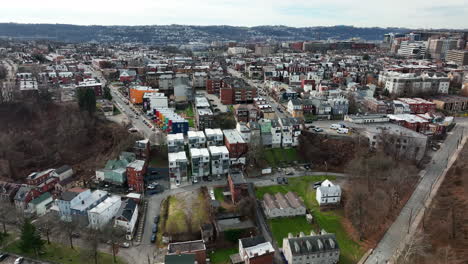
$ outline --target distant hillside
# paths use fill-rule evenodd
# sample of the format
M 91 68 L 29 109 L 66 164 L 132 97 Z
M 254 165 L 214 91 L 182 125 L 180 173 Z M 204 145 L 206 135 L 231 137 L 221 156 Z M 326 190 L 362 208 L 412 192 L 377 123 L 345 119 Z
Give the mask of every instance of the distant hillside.
M 312 40 L 333 38 L 339 40 L 345 40 L 354 37 L 359 37 L 366 40 L 382 40 L 384 34 L 391 32 L 408 32 L 410 29 L 398 28 L 363 28 L 348 26 L 316 27 L 306 27 L 300 28 L 281 26 L 261 26 L 253 27 L 213 26 L 168 25 L 162 26 L 84 26 L 60 24 L 32 24 L 0 23 L 0 37 L 10 37 L 22 39 L 49 39 L 67 42 L 87 42 L 91 41 L 102 42 L 136 42 L 160 44 L 183 43 L 198 41 L 221 41 L 232 40 L 236 41 L 275 40 L 291 41 L 296 40 Z

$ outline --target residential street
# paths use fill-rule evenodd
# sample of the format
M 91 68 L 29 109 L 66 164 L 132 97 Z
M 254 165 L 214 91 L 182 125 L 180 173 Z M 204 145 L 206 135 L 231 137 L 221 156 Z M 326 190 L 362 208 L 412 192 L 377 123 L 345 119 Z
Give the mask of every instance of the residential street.
M 446 168 L 448 161 L 452 156 L 457 148 L 458 144 L 461 140 L 462 136 L 466 136 L 467 118 L 457 119 L 457 125 L 449 134 L 442 147 L 438 152 L 434 154 L 433 159 L 434 163 L 430 163 L 426 169 L 426 173 L 417 186 L 411 197 L 403 208 L 400 214 L 393 224 L 392 224 L 365 263 L 370 264 L 386 263 L 387 261 L 391 260 L 392 256 L 396 253 L 408 232 L 409 224 L 413 223 L 415 217 L 423 207 L 428 196 L 432 189 L 433 185 Z

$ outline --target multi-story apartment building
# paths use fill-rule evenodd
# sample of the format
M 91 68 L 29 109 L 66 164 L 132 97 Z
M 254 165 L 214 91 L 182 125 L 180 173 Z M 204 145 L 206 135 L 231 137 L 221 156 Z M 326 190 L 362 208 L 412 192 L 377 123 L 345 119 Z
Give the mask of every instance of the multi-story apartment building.
M 211 146 L 220 146 L 224 145 L 224 137 L 223 133 L 221 129 L 215 129 L 207 128 L 203 131 L 205 132 L 206 140 L 206 144 L 208 147 Z
M 84 225 L 89 223 L 88 220 L 88 212 L 93 208 L 106 199 L 109 195 L 107 191 L 97 190 L 86 196 L 81 198 L 83 199 L 79 199 L 78 202 L 70 205 L 71 217 L 74 220 Z
M 242 138 L 243 138 L 246 143 L 249 143 L 250 141 L 251 135 L 251 131 L 249 127 L 244 123 L 237 123 L 236 125 L 236 129 L 240 134 Z
M 169 174 L 171 182 L 175 182 L 177 186 L 178 185 L 187 180 L 188 173 L 187 172 L 188 166 L 188 162 L 185 151 L 180 151 L 182 152 L 170 153 L 168 154 L 169 166 Z
M 197 109 L 196 112 L 196 120 L 197 126 L 199 130 L 203 130 L 206 128 L 212 128 L 214 125 L 214 115 L 211 109 Z
M 210 154 L 211 164 L 211 173 L 212 175 L 223 176 L 227 175 L 229 172 L 230 165 L 230 161 L 229 152 L 226 146 L 209 146 L 208 149 Z
M 91 228 L 95 229 L 99 229 L 103 227 L 110 222 L 113 218 L 118 212 L 121 206 L 121 196 L 114 195 L 107 198 L 92 209 L 88 211 L 88 217 L 89 223 Z
M 232 164 L 245 164 L 246 162 L 246 155 L 248 150 L 248 146 L 247 144 L 238 131 L 234 129 L 230 129 L 232 130 L 223 130 L 225 146 L 226 146 L 229 152 Z
M 270 242 L 265 240 L 264 236 L 258 236 L 254 237 L 251 237 L 239 239 L 239 257 L 243 262 L 241 263 L 250 264 L 273 264 L 275 250 Z
M 449 50 L 447 53 L 445 60 L 448 62 L 453 62 L 461 66 L 468 65 L 468 50 Z
M 133 189 L 134 192 L 143 193 L 144 191 L 144 175 L 146 172 L 146 162 L 143 160 L 136 160 L 127 165 L 126 170 L 128 186 Z
M 398 50 L 398 55 L 403 56 L 409 58 L 424 58 L 426 54 L 427 44 L 427 42 L 421 41 L 402 41 Z
M 289 147 L 298 146 L 299 144 L 299 137 L 301 133 L 300 130 L 300 124 L 298 119 L 294 118 L 280 118 L 279 121 L 281 128 L 282 139 L 281 146 L 284 147 Z
M 417 75 L 413 73 L 408 73 L 388 72 L 380 75 L 379 78 L 379 82 L 385 83 L 385 89 L 391 93 L 396 95 L 400 95 L 407 94 L 409 95 L 421 93 L 441 93 L 445 94 L 448 93 L 450 82 L 449 78 L 445 74 L 441 73 L 424 73 L 420 75 Z
M 192 78 L 192 84 L 193 88 L 204 88 L 206 87 L 206 83 L 208 79 L 207 73 L 205 72 L 194 72 Z
M 228 78 L 223 80 L 223 83 L 220 92 L 221 103 L 230 105 L 235 104 L 252 103 L 254 98 L 257 97 L 257 92 L 256 88 L 249 85 L 243 79 L 237 78 Z
M 183 151 L 185 143 L 184 136 L 182 133 L 179 133 L 175 134 L 169 134 L 167 135 L 167 139 L 168 153 L 173 153 Z
M 207 148 L 191 148 L 190 150 L 191 168 L 192 176 L 192 180 L 194 183 L 201 181 L 201 177 L 210 175 L 210 155 Z
M 55 205 L 56 204 L 59 210 L 59 216 L 62 221 L 71 221 L 72 219 L 71 208 L 77 204 L 81 203 L 86 198 L 91 195 L 91 190 L 87 189 L 75 188 L 63 192 L 55 201 Z
M 283 252 L 286 259 L 287 263 L 292 264 L 335 264 L 339 262 L 340 250 L 335 234 L 325 234 L 317 235 L 311 232 L 310 236 L 305 236 L 302 232 L 298 237 L 294 237 L 289 233 L 288 237 L 283 239 Z
M 164 74 L 160 76 L 158 81 L 159 85 L 159 90 L 169 96 L 173 91 L 174 89 L 174 76 L 171 74 Z
M 216 77 L 212 77 L 206 81 L 206 87 L 207 93 L 212 94 L 219 94 L 221 88 L 223 83 L 222 78 Z
M 189 131 L 188 134 L 188 142 L 189 148 L 204 148 L 206 145 L 206 138 L 204 133 L 202 132 L 204 131 Z

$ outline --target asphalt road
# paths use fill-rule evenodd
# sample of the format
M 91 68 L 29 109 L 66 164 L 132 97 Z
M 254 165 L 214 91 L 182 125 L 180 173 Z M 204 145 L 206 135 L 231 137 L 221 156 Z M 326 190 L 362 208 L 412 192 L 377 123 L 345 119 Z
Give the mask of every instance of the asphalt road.
M 446 168 L 448 163 L 449 158 L 453 155 L 458 146 L 458 142 L 461 142 L 462 135 L 467 133 L 464 131 L 468 128 L 466 119 L 457 119 L 457 126 L 452 130 L 439 151 L 434 154 L 432 162 L 427 166 L 425 174 L 416 187 L 412 195 L 406 204 L 402 209 L 400 214 L 385 234 L 365 263 L 372 264 L 385 263 L 390 260 L 400 247 L 406 236 L 410 225 L 414 222 L 414 218 L 423 207 L 426 200 L 432 189 L 433 185 Z
M 129 100 L 122 94 L 118 91 L 118 87 L 109 84 L 110 92 L 111 90 L 112 99 L 117 106 L 121 112 L 132 125 L 135 128 L 146 138 L 153 144 L 159 145 L 161 138 L 165 136 L 159 129 L 155 128 L 155 132 L 151 130 L 153 129 L 142 121 L 145 120 L 151 125 L 152 123 L 139 109 L 135 108 L 130 104 L 124 103 Z M 88 66 L 87 70 L 93 73 L 93 77 L 98 78 L 104 86 L 107 82 L 103 76 L 101 72 L 97 71 L 92 68 Z M 138 116 L 132 109 L 132 108 L 137 110 Z

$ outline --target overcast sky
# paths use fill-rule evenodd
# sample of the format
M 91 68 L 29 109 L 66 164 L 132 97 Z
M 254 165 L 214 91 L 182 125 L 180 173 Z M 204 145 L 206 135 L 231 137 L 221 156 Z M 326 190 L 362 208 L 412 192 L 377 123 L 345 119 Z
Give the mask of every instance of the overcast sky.
M 307 26 L 324 26 L 341 25 L 420 28 L 468 28 L 468 0 L 312 0 L 163 0 L 81 0 L 75 1 L 53 0 L 2 0 L 0 11 L 0 22 L 39 23 L 54 23 L 88 25 L 164 25 L 171 24 L 248 26 L 267 25 L 283 25 L 300 27 Z

